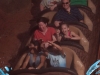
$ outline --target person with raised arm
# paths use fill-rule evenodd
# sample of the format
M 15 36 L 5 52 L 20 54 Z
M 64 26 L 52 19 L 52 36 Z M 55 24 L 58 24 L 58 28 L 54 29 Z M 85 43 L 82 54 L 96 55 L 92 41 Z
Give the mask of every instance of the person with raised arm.
M 48 41 L 49 45 L 51 46 L 50 51 L 49 53 L 47 50 L 47 48 L 45 48 L 45 44 L 42 44 L 41 48 L 42 47 L 44 52 L 46 55 L 49 60 L 50 58 L 50 66 L 53 67 L 65 67 L 66 69 L 66 55 L 61 47 L 55 43 L 54 43 L 50 41 Z

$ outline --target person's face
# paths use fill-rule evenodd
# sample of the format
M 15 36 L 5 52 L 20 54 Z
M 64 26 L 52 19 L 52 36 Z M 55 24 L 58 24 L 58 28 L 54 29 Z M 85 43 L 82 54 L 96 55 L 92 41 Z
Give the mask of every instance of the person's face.
M 62 5 L 64 9 L 68 9 L 70 6 L 70 4 L 69 0 L 62 0 Z
M 29 45 L 30 53 L 34 53 L 34 49 L 32 48 L 34 48 L 34 44 L 31 44 Z
M 60 29 L 56 29 L 56 34 L 60 34 Z
M 41 31 L 45 31 L 47 27 L 47 26 L 48 25 L 43 22 L 39 22 L 38 24 L 39 28 Z
M 63 35 L 64 34 L 66 34 L 67 33 L 69 29 L 66 25 L 67 24 L 63 24 L 61 27 Z

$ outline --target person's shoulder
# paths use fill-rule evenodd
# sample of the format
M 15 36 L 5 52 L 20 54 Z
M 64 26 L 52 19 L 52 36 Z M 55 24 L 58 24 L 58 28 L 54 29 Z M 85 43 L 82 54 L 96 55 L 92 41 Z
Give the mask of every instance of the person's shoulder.
M 70 6 L 72 10 L 80 10 L 78 8 L 74 6 Z
M 48 52 L 48 56 L 54 56 L 54 53 L 52 52 Z
M 57 12 L 57 13 L 61 13 L 62 12 L 66 10 L 64 8 L 60 8 Z
M 38 33 L 39 32 L 38 28 L 37 31 L 36 29 L 34 33 Z
M 62 8 L 58 10 L 60 11 L 64 11 L 66 10 L 62 7 Z

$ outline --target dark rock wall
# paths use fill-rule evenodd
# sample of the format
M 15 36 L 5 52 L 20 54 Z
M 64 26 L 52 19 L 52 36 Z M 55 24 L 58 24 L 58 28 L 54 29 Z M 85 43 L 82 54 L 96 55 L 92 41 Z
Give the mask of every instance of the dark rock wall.
M 29 31 L 28 31 L 30 27 L 29 19 L 30 20 L 34 17 L 31 14 L 32 3 L 31 0 L 0 0 L 0 67 L 4 67 L 6 65 L 10 65 L 11 63 L 9 60 L 14 58 L 14 60 L 18 59 L 15 57 L 19 51 L 23 49 L 23 47 L 25 47 L 26 42 L 28 38 L 30 35 L 29 36 Z M 12 62 L 13 64 L 14 62 L 14 61 Z M 22 43 L 23 41 L 23 45 Z
M 29 4 L 30 0 L 0 0 L 0 6 L 3 11 L 8 12 L 17 11 L 21 9 L 27 5 Z

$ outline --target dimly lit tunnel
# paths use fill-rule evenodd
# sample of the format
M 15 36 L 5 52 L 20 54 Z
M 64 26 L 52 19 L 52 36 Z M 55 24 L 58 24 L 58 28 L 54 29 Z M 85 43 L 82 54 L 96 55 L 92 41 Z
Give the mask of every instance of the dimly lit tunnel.
M 18 69 L 18 63 L 22 55 L 27 51 L 27 47 L 26 45 L 29 39 L 30 38 L 37 27 L 35 26 L 37 25 L 36 22 L 38 18 L 38 17 L 43 16 L 41 17 L 46 17 L 50 20 L 49 22 L 50 24 L 53 18 L 53 17 L 57 11 L 53 11 L 47 10 L 49 11 L 40 12 L 40 4 L 41 0 L 0 0 L 0 68 L 4 68 L 2 67 L 7 66 L 12 67 L 12 69 L 16 68 L 16 64 Z M 80 74 L 77 68 L 76 69 L 74 65 L 70 65 L 72 66 L 65 69 L 63 68 L 48 68 L 36 70 L 37 69 L 33 70 L 35 71 L 26 69 L 22 70 L 16 70 L 10 73 L 12 74 L 9 75 L 63 75 L 86 75 L 86 72 L 93 63 L 99 59 L 100 59 L 100 52 L 99 48 L 100 38 L 99 32 L 100 28 L 99 29 L 100 19 L 100 0 L 71 0 L 71 5 L 77 7 L 84 17 L 84 23 L 68 23 L 72 25 L 69 26 L 69 28 L 76 33 L 82 38 L 79 45 L 72 42 L 68 42 L 66 46 L 64 44 L 62 47 L 66 53 L 68 60 L 67 58 L 67 62 L 68 64 L 72 64 L 77 61 L 74 59 L 77 58 L 82 62 L 85 69 L 84 74 Z M 73 58 L 70 59 L 72 53 Z M 68 62 L 71 60 L 73 62 Z M 63 44 L 65 43 L 60 43 Z M 72 52 L 71 54 L 70 51 Z M 78 66 L 77 64 L 76 66 Z M 92 74 L 94 75 L 94 73 Z

